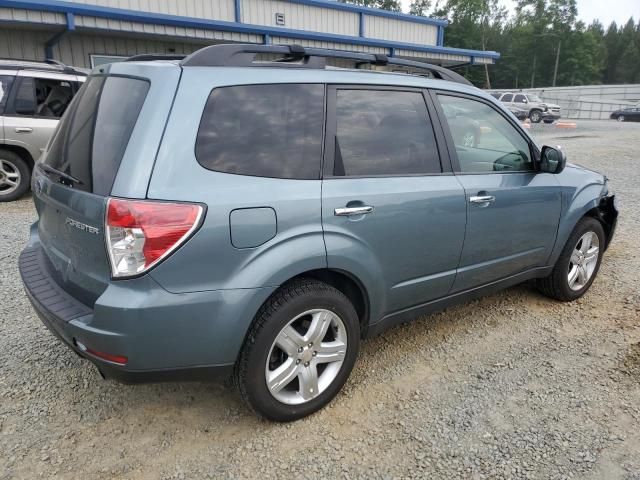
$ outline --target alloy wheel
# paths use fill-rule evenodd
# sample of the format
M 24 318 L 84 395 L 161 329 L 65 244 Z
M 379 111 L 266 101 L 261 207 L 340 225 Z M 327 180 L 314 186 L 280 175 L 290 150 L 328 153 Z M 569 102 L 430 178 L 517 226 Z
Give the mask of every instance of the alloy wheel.
M 570 288 L 575 291 L 580 290 L 585 287 L 593 275 L 598 262 L 600 246 L 598 237 L 595 232 L 589 231 L 580 238 L 573 250 L 570 260 L 568 271 L 568 283 Z
M 337 376 L 345 359 L 347 348 L 347 332 L 343 320 L 334 312 L 324 309 L 313 309 L 296 316 L 278 334 L 270 349 L 265 366 L 265 378 L 268 390 L 280 402 L 292 405 L 305 403 L 318 396 L 330 386 Z
M 19 169 L 11 162 L 4 159 L 0 159 L 0 195 L 7 195 L 15 191 L 19 187 L 21 180 L 21 175 Z

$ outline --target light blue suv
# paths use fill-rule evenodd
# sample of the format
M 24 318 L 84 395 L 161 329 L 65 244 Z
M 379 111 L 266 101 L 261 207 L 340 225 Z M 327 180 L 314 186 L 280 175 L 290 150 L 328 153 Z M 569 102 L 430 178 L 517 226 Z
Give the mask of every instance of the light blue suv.
M 338 393 L 354 366 L 361 339 L 426 313 L 535 278 L 543 293 L 560 301 L 573 301 L 588 291 L 615 230 L 617 211 L 604 176 L 566 163 L 562 151 L 537 145 L 508 110 L 456 74 L 436 66 L 382 56 L 287 46 L 224 45 L 207 47 L 183 59 L 140 58 L 95 69 L 67 111 L 34 172 L 32 185 L 39 218 L 18 264 L 29 297 L 46 326 L 77 353 L 93 362 L 104 376 L 129 382 L 212 377 L 232 373 L 246 403 L 258 414 L 277 421 L 295 420 L 322 408 Z M 355 62 L 354 70 L 325 67 L 326 59 Z M 369 70 L 371 65 L 424 73 L 420 75 Z

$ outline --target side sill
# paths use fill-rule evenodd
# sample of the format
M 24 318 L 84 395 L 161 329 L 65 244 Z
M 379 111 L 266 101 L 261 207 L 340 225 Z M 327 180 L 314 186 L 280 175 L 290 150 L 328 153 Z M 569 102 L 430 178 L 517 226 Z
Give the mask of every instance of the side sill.
M 428 314 L 443 310 L 451 306 L 494 293 L 534 278 L 543 278 L 551 273 L 553 266 L 536 268 L 478 287 L 453 294 L 446 297 L 398 311 L 387 315 L 375 323 L 369 325 L 366 337 L 373 337 L 396 325 L 410 321 L 422 315 Z

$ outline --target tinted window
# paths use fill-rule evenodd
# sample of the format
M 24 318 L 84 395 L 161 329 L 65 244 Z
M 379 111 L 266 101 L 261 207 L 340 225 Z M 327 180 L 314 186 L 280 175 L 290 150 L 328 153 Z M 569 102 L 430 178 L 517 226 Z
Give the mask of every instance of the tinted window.
M 98 110 L 95 130 L 100 133 L 94 136 L 92 155 L 94 193 L 109 194 L 118 169 L 149 88 L 149 82 L 120 77 L 109 77 L 103 87 Z
M 441 172 L 441 168 L 433 131 L 424 99 L 421 93 L 417 92 L 350 90 L 337 90 L 336 109 L 336 137 L 334 167 L 334 175 L 392 175 L 437 173 Z
M 458 97 L 439 95 L 439 100 L 442 106 L 455 147 L 460 166 L 460 171 L 467 173 L 488 173 L 510 171 L 529 171 L 535 169 L 531 160 L 529 143 L 510 122 L 493 108 L 482 102 Z
M 513 98 L 513 94 L 506 94 L 502 97 L 501 101 L 506 102 L 511 102 Z
M 83 86 L 60 123 L 49 146 L 45 159 L 45 163 L 74 177 L 83 182 L 77 188 L 104 195 L 109 194 L 125 150 L 150 85 L 147 81 L 121 77 L 92 77 Z
M 525 101 L 526 100 L 524 95 L 523 95 L 520 94 L 515 96 L 515 100 L 513 100 L 517 103 L 524 103 Z
M 10 88 L 13 82 L 13 76 L 0 75 L 0 113 L 2 113 L 5 107 L 9 93 Z
M 35 83 L 33 78 L 27 77 L 21 78 L 14 102 L 14 109 L 17 114 L 22 115 L 34 115 L 36 110 L 35 95 Z
M 490 93 L 490 95 L 497 99 L 499 99 L 501 95 L 501 93 L 497 92 L 494 92 Z
M 324 108 L 324 85 L 303 85 L 280 84 L 226 87 L 213 90 L 208 99 L 199 128 L 196 144 L 196 156 L 199 163 L 207 169 L 228 173 L 268 177 L 296 179 L 318 179 L 320 173 Z

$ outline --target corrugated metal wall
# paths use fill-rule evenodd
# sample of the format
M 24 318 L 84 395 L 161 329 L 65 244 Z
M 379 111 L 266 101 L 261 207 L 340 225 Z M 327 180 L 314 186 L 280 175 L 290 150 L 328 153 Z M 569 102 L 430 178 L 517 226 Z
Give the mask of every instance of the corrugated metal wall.
M 371 38 L 425 45 L 437 45 L 438 28 L 436 26 L 427 24 L 397 20 L 390 18 L 366 15 L 365 18 L 365 35 L 369 38 Z
M 230 21 L 235 21 L 235 0 L 123 0 L 66 0 L 71 2 L 116 8 L 174 15 L 207 19 L 214 19 Z
M 137 34 L 144 34 L 164 36 L 197 40 L 224 40 L 236 42 L 262 43 L 263 39 L 262 35 L 249 34 L 234 32 L 225 32 L 202 29 L 179 27 L 167 25 L 161 25 L 108 19 L 84 16 L 76 16 L 76 26 L 95 29 L 109 30 Z
M 321 8 L 278 0 L 242 0 L 241 11 L 243 23 L 259 25 L 277 26 L 275 19 L 276 13 L 281 13 L 285 15 L 285 28 L 295 29 L 354 36 L 359 36 L 359 14 L 355 12 L 340 11 L 328 8 Z
M 0 21 L 9 21 L 24 22 L 44 24 L 66 24 L 65 14 L 46 12 L 34 11 L 19 9 L 0 8 Z M 5 28 L 4 25 L 0 32 Z

